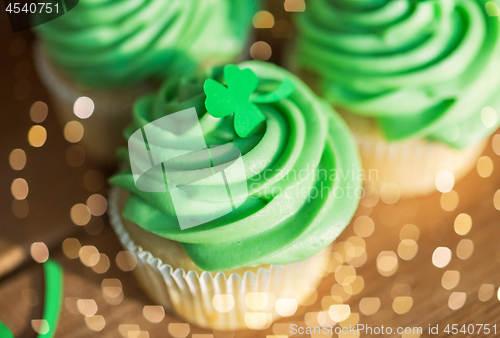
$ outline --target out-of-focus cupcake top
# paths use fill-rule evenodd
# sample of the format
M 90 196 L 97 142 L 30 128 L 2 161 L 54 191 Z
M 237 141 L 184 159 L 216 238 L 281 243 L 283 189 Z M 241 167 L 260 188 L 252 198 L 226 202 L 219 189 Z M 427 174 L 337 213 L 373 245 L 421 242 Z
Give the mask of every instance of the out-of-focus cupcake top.
M 402 0 L 398 1 L 378 0 L 353 1 L 349 0 L 312 0 L 307 3 L 307 10 L 296 19 L 299 33 L 294 61 L 295 65 L 316 74 L 319 78 L 319 89 L 324 97 L 337 106 L 356 114 L 375 118 L 388 140 L 399 140 L 417 136 L 442 141 L 454 147 L 462 148 L 486 138 L 500 125 L 500 39 L 498 0 L 436 0 L 424 1 Z
M 190 71 L 198 67 L 230 61 L 240 53 L 247 41 L 252 18 L 257 9 L 258 1 L 252 0 L 127 0 L 123 1 L 109 0 L 80 0 L 74 9 L 54 20 L 38 26 L 35 30 L 42 40 L 45 48 L 53 62 L 76 80 L 87 86 L 111 88 L 135 84 L 150 78 L 162 79 L 175 73 Z
M 177 80 L 169 80 L 157 94 L 143 97 L 135 105 L 132 123 L 124 133 L 129 140 L 129 151 L 122 149 L 127 156 L 132 148 L 145 146 L 131 137 L 142 130 L 147 136 L 148 148 L 154 158 L 162 153 L 196 149 L 194 140 L 189 140 L 200 124 L 208 149 L 199 151 L 197 156 L 179 156 L 163 164 L 165 175 L 147 177 L 145 184 L 154 189 L 138 189 L 134 180 L 134 167 L 144 172 L 153 165 L 148 155 L 126 159 L 130 167 L 114 176 L 110 182 L 131 192 L 122 214 L 125 218 L 158 235 L 179 242 L 196 265 L 202 270 L 215 271 L 265 264 L 284 264 L 308 258 L 333 242 L 351 220 L 362 194 L 359 157 L 351 134 L 343 121 L 326 102 L 319 98 L 300 80 L 282 68 L 262 62 L 253 61 L 214 70 L 202 76 L 193 75 Z M 188 126 L 178 135 L 152 122 L 193 106 L 196 110 L 200 122 Z M 207 219 L 227 206 L 225 199 L 228 186 L 231 194 L 233 210 L 222 217 L 181 231 L 179 219 Z M 165 188 L 166 179 L 174 181 L 185 203 L 174 205 L 171 193 L 145 192 Z M 241 156 L 243 176 L 236 174 L 232 168 L 235 148 Z M 207 168 L 210 172 L 202 183 L 191 178 Z M 225 170 L 225 184 L 215 176 L 221 172 L 220 167 Z M 188 137 L 187 141 L 175 142 L 179 137 Z M 202 154 L 210 154 L 208 165 L 206 159 Z M 234 109 L 237 113 L 228 115 Z

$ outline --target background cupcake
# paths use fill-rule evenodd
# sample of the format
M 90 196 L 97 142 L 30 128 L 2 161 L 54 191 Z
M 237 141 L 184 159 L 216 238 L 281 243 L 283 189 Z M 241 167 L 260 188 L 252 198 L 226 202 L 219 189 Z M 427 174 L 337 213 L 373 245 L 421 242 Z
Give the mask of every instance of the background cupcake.
M 94 158 L 100 161 L 108 161 L 116 148 L 120 131 L 126 123 L 130 105 L 136 97 L 154 88 L 154 83 L 167 77 L 207 66 L 230 61 L 239 55 L 247 41 L 253 15 L 257 9 L 257 1 L 250 0 L 222 1 L 211 1 L 197 0 L 193 1 L 171 0 L 166 1 L 138 0 L 122 2 L 107 0 L 81 0 L 76 7 L 66 14 L 34 29 L 41 39 L 35 49 L 35 60 L 42 79 L 51 92 L 64 123 L 74 119 L 73 106 L 78 97 L 89 97 L 93 102 L 84 107 L 84 116 L 93 111 L 92 116 L 82 121 L 86 134 L 82 141 Z
M 165 188 L 163 174 L 156 178 L 152 171 L 147 172 L 144 184 L 138 189 L 137 168 L 155 168 L 147 156 L 130 158 L 130 167 L 111 178 L 111 184 L 117 186 L 111 195 L 111 219 L 123 244 L 137 255 L 140 267 L 137 276 L 150 296 L 186 319 L 200 326 L 230 329 L 252 327 L 252 310 L 247 299 L 249 293 L 261 293 L 299 303 L 305 300 L 321 278 L 324 257 L 320 252 L 328 247 L 350 222 L 362 193 L 358 155 L 351 134 L 341 118 L 296 77 L 276 66 L 260 62 L 246 62 L 237 66 L 227 66 L 202 76 L 189 76 L 177 81 L 167 81 L 158 94 L 145 97 L 136 102 L 132 124 L 124 132 L 129 139 L 129 149 L 142 146 L 133 139 L 137 130 L 146 132 L 151 156 L 168 153 L 182 145 L 194 151 L 192 136 L 197 125 L 188 125 L 182 134 L 177 135 L 165 128 L 152 127 L 152 122 L 191 107 L 195 107 L 208 149 L 203 150 L 194 157 L 182 157 L 163 165 L 167 176 L 182 181 L 205 169 L 218 173 L 222 167 L 226 174 L 226 185 L 217 182 L 214 173 L 195 188 L 184 185 L 185 200 L 180 209 L 176 207 L 172 190 L 166 193 L 151 192 L 156 187 Z M 234 161 L 224 147 L 234 147 L 239 151 L 244 167 L 243 182 L 247 190 L 230 188 L 233 210 L 221 217 L 181 231 L 180 216 L 196 219 L 209 217 L 225 206 L 220 191 L 241 182 L 239 177 L 230 171 Z M 212 300 L 223 294 L 233 306 L 231 312 L 221 312 Z M 269 323 L 278 316 L 272 302 L 270 308 L 261 309 Z M 211 161 L 206 168 L 201 159 L 206 151 L 211 152 Z
M 500 98 L 497 93 L 500 88 L 500 80 L 497 75 L 500 65 L 499 19 L 494 10 L 497 3 L 483 0 L 423 1 L 376 1 L 314 0 L 309 2 L 306 11 L 297 17 L 298 37 L 292 63 L 324 97 L 343 112 L 359 143 L 365 168 L 379 169 L 378 187 L 389 182 L 398 183 L 404 195 L 426 193 L 434 189 L 435 175 L 442 171 L 451 171 L 457 179 L 468 171 L 484 148 L 484 141 L 499 125 Z

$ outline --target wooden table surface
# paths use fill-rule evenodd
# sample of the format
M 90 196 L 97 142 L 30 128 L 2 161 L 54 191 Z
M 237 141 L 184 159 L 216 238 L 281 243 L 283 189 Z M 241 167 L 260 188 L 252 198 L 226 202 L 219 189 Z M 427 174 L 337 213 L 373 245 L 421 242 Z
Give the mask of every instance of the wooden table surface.
M 454 192 L 443 195 L 438 192 L 423 198 L 393 202 L 375 192 L 363 200 L 354 221 L 336 242 L 332 263 L 316 293 L 290 317 L 281 320 L 260 331 L 224 332 L 205 330 L 189 325 L 168 314 L 157 324 L 143 309 L 154 304 L 143 294 L 123 260 L 122 249 L 105 216 L 93 216 L 86 226 L 75 226 L 70 216 L 70 209 L 95 194 L 106 196 L 108 188 L 104 182 L 110 173 L 95 168 L 87 160 L 75 167 L 67 164 L 66 153 L 73 144 L 66 141 L 51 108 L 51 103 L 34 70 L 31 59 L 31 34 L 24 32 L 13 34 L 3 18 L 0 27 L 1 32 L 0 151 L 0 216 L 0 320 L 10 328 L 16 337 L 36 337 L 33 327 L 42 316 L 43 294 L 43 269 L 35 260 L 41 254 L 32 248 L 48 247 L 51 257 L 61 264 L 64 270 L 64 304 L 55 337 L 128 337 L 153 337 L 301 337 L 311 336 L 289 333 L 290 324 L 314 326 L 333 323 L 328 314 L 331 305 L 343 303 L 349 305 L 350 315 L 340 325 L 361 323 L 373 327 L 423 327 L 423 335 L 401 335 L 405 337 L 428 336 L 427 327 L 439 325 L 439 336 L 446 336 L 443 330 L 447 324 L 498 324 L 500 329 L 500 306 L 499 302 L 500 266 L 500 191 L 500 136 L 490 141 L 484 155 L 493 161 L 493 172 L 485 179 L 475 169 L 454 187 Z M 47 130 L 47 141 L 40 147 L 31 147 L 27 136 L 31 127 L 38 123 Z M 98 250 L 102 257 L 97 266 L 89 267 L 86 258 L 71 251 L 75 245 Z M 11 183 L 18 178 L 26 179 L 29 189 L 27 197 L 20 202 L 12 198 Z M 30 120 L 30 109 L 37 100 L 48 104 L 48 117 L 40 123 Z M 12 149 L 23 149 L 27 158 L 26 165 L 20 170 L 14 170 L 8 162 Z M 98 306 L 94 317 L 84 317 L 85 311 L 75 305 L 79 299 Z M 346 252 L 355 253 L 345 265 L 355 267 L 337 269 L 339 257 L 346 257 Z M 123 291 L 110 296 L 105 285 L 117 286 Z M 472 229 L 464 235 L 459 228 L 472 219 Z M 62 241 L 73 237 L 72 244 L 63 251 Z M 402 337 L 395 333 L 381 336 Z M 446 252 L 451 252 L 451 260 L 446 259 Z M 346 276 L 353 279 L 346 286 Z M 454 227 L 458 216 L 458 233 Z M 315 337 L 326 337 L 330 335 L 311 335 Z M 369 235 L 371 223 L 375 228 Z

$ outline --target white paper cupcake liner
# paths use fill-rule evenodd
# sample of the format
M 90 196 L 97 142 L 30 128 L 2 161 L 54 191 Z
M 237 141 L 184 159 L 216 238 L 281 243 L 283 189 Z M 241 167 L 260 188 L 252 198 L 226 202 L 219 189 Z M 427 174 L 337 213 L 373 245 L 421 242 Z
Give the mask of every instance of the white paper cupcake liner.
M 471 146 L 463 150 L 454 149 L 444 144 L 420 139 L 396 142 L 388 142 L 376 136 L 353 132 L 359 147 L 364 169 L 367 177 L 367 183 L 381 190 L 387 184 L 395 184 L 399 187 L 402 197 L 408 197 L 425 195 L 437 191 L 440 173 L 445 172 L 453 174 L 455 183 L 465 176 L 476 164 L 477 160 L 485 149 L 487 141 Z
M 306 300 L 316 288 L 324 274 L 324 266 L 327 256 L 324 251 L 306 260 L 286 265 L 270 265 L 268 269 L 260 268 L 256 274 L 248 270 L 241 276 L 237 273 L 232 273 L 228 276 L 221 272 L 216 273 L 204 272 L 200 275 L 195 271 L 185 271 L 181 269 L 174 269 L 137 245 L 124 228 L 118 202 L 119 189 L 112 187 L 109 198 L 109 209 L 110 221 L 123 246 L 135 256 L 137 263 L 134 273 L 139 282 L 151 299 L 185 320 L 201 327 L 223 330 L 254 329 L 262 329 L 270 326 L 273 320 L 282 316 L 289 316 L 294 314 L 298 306 Z
M 33 53 L 34 63 L 40 78 L 47 89 L 52 100 L 58 117 L 63 126 L 70 121 L 77 121 L 84 126 L 84 134 L 82 139 L 78 144 L 82 146 L 91 160 L 100 164 L 108 165 L 113 161 L 116 148 L 125 143 L 122 135 L 122 131 L 131 118 L 132 103 L 140 96 L 155 89 L 153 85 L 143 84 L 118 90 L 91 89 L 83 87 L 59 71 L 49 60 L 41 42 L 37 41 L 34 46 Z M 94 102 L 94 110 L 91 116 L 83 119 L 74 114 L 74 102 L 81 97 L 88 97 Z

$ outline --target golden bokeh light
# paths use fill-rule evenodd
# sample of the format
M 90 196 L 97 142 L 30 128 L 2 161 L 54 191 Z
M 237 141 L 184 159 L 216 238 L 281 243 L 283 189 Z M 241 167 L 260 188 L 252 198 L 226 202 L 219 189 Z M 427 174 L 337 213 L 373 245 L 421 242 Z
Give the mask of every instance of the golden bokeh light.
M 309 312 L 304 315 L 304 321 L 306 325 L 312 327 L 316 326 L 320 326 L 319 321 L 319 313 L 317 312 Z M 285 332 L 288 333 L 289 335 L 289 332 Z
M 362 216 L 357 217 L 353 224 L 353 229 L 356 235 L 360 237 L 365 238 L 370 236 L 373 234 L 375 227 L 374 221 L 369 217 L 364 215 Z
M 360 200 L 360 204 L 365 207 L 368 208 L 372 208 L 377 205 L 380 199 L 380 195 L 378 190 L 374 187 L 369 185 L 365 189 L 365 196 Z
M 373 315 L 379 311 L 381 304 L 380 299 L 376 297 L 364 297 L 366 298 L 362 298 L 359 304 L 359 308 L 361 312 L 362 313 L 367 316 L 369 316 Z
M 267 309 L 274 304 L 275 300 L 274 294 L 270 293 L 260 292 L 249 292 L 245 297 L 245 302 L 248 307 L 252 311 L 263 311 Z
M 494 195 L 493 202 L 494 206 L 496 210 L 500 210 L 500 189 L 496 191 Z
M 350 299 L 351 295 L 346 292 L 343 285 L 337 283 L 332 286 L 330 291 L 332 299 L 336 302 L 333 304 L 342 303 L 343 303 Z M 327 311 L 329 307 L 327 307 L 323 310 Z
M 350 284 L 355 281 L 356 275 L 356 270 L 351 266 L 339 266 L 335 272 L 335 279 L 338 283 L 342 285 L 346 285 Z
M 120 324 L 118 327 L 118 331 L 120 335 L 124 338 L 134 337 L 135 338 L 139 335 L 140 329 L 139 325 L 133 324 Z
M 387 277 L 392 275 L 397 271 L 398 267 L 398 256 L 392 251 L 381 251 L 377 258 L 377 267 L 378 271 L 382 276 L 386 276 Z
M 74 238 L 68 238 L 64 240 L 62 244 L 62 248 L 63 252 L 67 258 L 71 259 L 75 259 L 79 257 L 80 249 L 81 249 L 81 245 L 78 239 Z
M 463 239 L 458 243 L 456 251 L 457 257 L 463 260 L 470 258 L 474 251 L 474 244 L 472 240 L 468 239 Z
M 118 279 L 108 278 L 101 281 L 101 288 L 104 300 L 109 304 L 113 305 L 117 305 L 121 303 L 124 297 L 122 285 L 121 281 Z
M 449 248 L 445 247 L 439 247 L 434 250 L 432 257 L 432 264 L 439 268 L 443 268 L 449 264 L 451 260 L 452 254 L 451 250 Z
M 350 259 L 358 257 L 364 254 L 366 250 L 366 244 L 363 238 L 356 236 L 352 236 L 347 239 L 346 243 L 350 243 L 352 245 L 347 249 L 346 254 L 347 261 L 350 261 Z
M 27 159 L 25 151 L 21 149 L 17 148 L 12 150 L 9 156 L 9 163 L 12 169 L 17 171 L 21 170 L 25 167 Z
M 415 241 L 415 242 L 419 240 L 420 235 L 420 231 L 418 227 L 416 225 L 412 224 L 407 224 L 400 229 L 400 233 L 399 237 L 401 241 L 406 239 L 410 239 Z
M 472 225 L 472 220 L 471 216 L 465 213 L 460 213 L 456 218 L 454 222 L 454 228 L 455 232 L 459 235 L 464 236 L 470 232 Z
M 457 310 L 461 308 L 465 304 L 466 300 L 466 293 L 462 292 L 453 292 L 449 297 L 448 302 L 448 306 L 453 310 Z
M 253 60 L 260 60 L 264 61 L 269 60 L 272 55 L 272 49 L 270 45 L 266 42 L 262 41 L 257 41 L 251 46 L 250 50 L 250 54 Z
M 103 316 L 99 315 L 96 315 L 92 316 L 86 316 L 84 319 L 86 326 L 90 329 L 95 332 L 98 332 L 103 330 L 106 324 L 106 322 Z
M 91 116 L 94 111 L 95 108 L 94 103 L 89 97 L 82 96 L 77 99 L 74 104 L 73 109 L 74 114 L 78 117 L 82 119 L 85 119 Z
M 265 10 L 261 10 L 254 15 L 253 20 L 253 26 L 258 29 L 262 29 L 271 28 L 275 25 L 275 20 L 273 14 L 268 11 Z
M 418 244 L 412 239 L 403 239 L 400 243 L 398 247 L 398 254 L 401 259 L 406 260 L 408 261 L 413 259 L 416 255 L 418 251 Z
M 393 301 L 392 308 L 394 312 L 400 315 L 404 314 L 410 311 L 413 305 L 413 298 L 409 296 L 399 296 L 401 297 L 396 297 Z
M 32 104 L 32 105 L 29 112 L 30 118 L 33 122 L 38 123 L 42 123 L 46 118 L 48 114 L 48 108 L 47 104 L 41 101 L 37 101 Z
M 66 124 L 63 131 L 64 137 L 68 142 L 74 143 L 78 142 L 83 138 L 84 134 L 84 128 L 82 124 L 80 122 L 76 121 L 70 121 L 66 123 Z
M 105 197 L 99 194 L 92 194 L 87 200 L 86 204 L 89 209 L 91 214 L 95 216 L 100 216 L 104 214 L 106 212 L 107 208 L 107 201 Z
M 478 298 L 481 302 L 485 302 L 490 300 L 494 295 L 495 292 L 493 284 L 483 284 L 479 289 L 478 294 Z
M 442 285 L 444 289 L 450 290 L 454 288 L 459 284 L 460 280 L 460 272 L 455 270 L 448 270 L 443 274 L 441 282 Z
M 97 313 L 98 309 L 97 303 L 92 299 L 78 299 L 76 304 L 78 310 L 81 315 L 88 316 L 93 316 Z
M 449 171 L 441 171 L 436 175 L 436 179 L 435 182 L 437 190 L 443 193 L 447 193 L 451 191 L 453 189 L 455 182 L 454 174 Z
M 28 133 L 28 141 L 31 146 L 36 147 L 40 147 L 44 145 L 47 139 L 47 133 L 46 129 L 42 126 L 38 125 L 33 125 L 30 129 Z
M 224 313 L 226 313 L 230 311 L 234 308 L 235 302 L 234 298 L 232 295 L 228 294 L 217 294 L 212 298 L 212 303 L 217 312 Z
M 348 294 L 352 296 L 352 295 L 356 295 L 360 293 L 364 288 L 365 285 L 364 280 L 362 276 L 356 276 L 353 282 L 352 283 L 343 285 L 344 291 Z
M 290 12 L 304 12 L 306 8 L 306 4 L 304 0 L 285 0 L 284 5 L 284 7 L 285 11 Z
M 249 329 L 257 330 L 264 329 L 270 326 L 272 322 L 272 317 L 270 313 L 256 312 L 248 312 L 250 313 L 246 313 L 244 319 L 245 323 Z
M 161 306 L 144 306 L 143 311 L 143 315 L 145 319 L 151 323 L 159 323 L 164 319 L 165 315 L 165 309 Z
M 493 172 L 494 168 L 494 164 L 491 158 L 487 156 L 483 156 L 478 159 L 477 164 L 477 169 L 478 173 L 482 178 L 486 178 L 490 177 Z
M 132 271 L 137 265 L 137 261 L 135 257 L 131 252 L 127 251 L 121 251 L 117 254 L 116 259 L 116 263 L 119 268 L 123 271 L 127 272 L 128 271 Z
M 350 317 L 351 311 L 350 306 L 346 304 L 339 304 L 335 305 L 331 305 L 328 311 L 328 313 L 331 319 L 336 322 L 341 322 L 345 320 Z
M 440 204 L 442 209 L 446 211 L 454 211 L 457 207 L 459 203 L 459 195 L 456 191 L 452 190 L 451 191 L 447 193 L 443 193 L 440 198 Z
M 28 184 L 26 180 L 22 178 L 17 178 L 12 181 L 11 188 L 11 192 L 14 198 L 18 200 L 25 200 L 29 192 L 29 188 Z
M 498 134 L 494 136 L 492 140 L 492 146 L 495 153 L 495 154 L 500 155 L 500 134 Z
M 71 208 L 70 215 L 71 219 L 73 223 L 79 226 L 81 226 L 85 225 L 89 222 L 91 218 L 91 214 L 89 208 L 84 204 L 80 203 L 75 205 Z
M 87 246 L 82 246 L 80 250 L 79 251 L 79 256 L 80 260 L 85 266 L 90 267 L 94 266 L 99 262 L 99 258 L 100 258 L 98 249 L 94 246 L 90 245 L 85 245 Z
M 97 259 L 97 263 L 91 267 L 94 272 L 98 274 L 103 274 L 107 272 L 109 270 L 110 266 L 110 261 L 107 255 L 103 253 L 99 253 L 97 258 L 95 255 L 90 258 L 90 262 Z
M 293 298 L 281 298 L 276 301 L 275 306 L 276 311 L 280 316 L 285 317 L 289 317 L 295 314 L 298 308 L 298 306 L 297 301 Z
M 339 323 L 340 326 L 349 328 L 350 327 L 355 327 L 359 322 L 359 313 L 351 313 L 345 320 Z
M 42 319 L 34 319 L 32 320 L 31 321 L 31 325 L 34 331 L 40 335 L 46 335 L 49 331 L 50 328 L 48 323 L 46 320 Z
M 368 257 L 366 252 L 367 251 L 363 250 L 362 254 L 358 256 L 354 257 L 353 257 L 349 255 L 347 257 L 347 264 L 348 264 L 353 267 L 358 268 L 362 266 L 366 263 Z M 358 249 L 360 249 L 360 247 L 355 248 Z
M 31 244 L 30 249 L 30 253 L 33 259 L 34 260 L 39 263 L 43 263 L 47 261 L 49 257 L 49 252 L 48 248 L 46 244 L 42 242 L 36 242 Z

